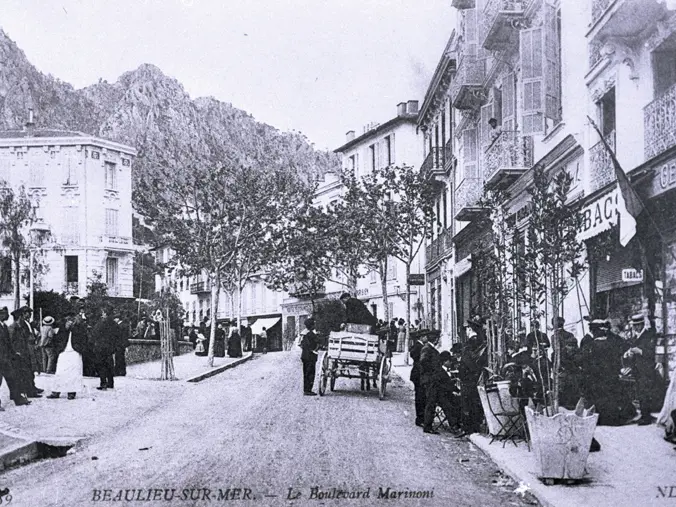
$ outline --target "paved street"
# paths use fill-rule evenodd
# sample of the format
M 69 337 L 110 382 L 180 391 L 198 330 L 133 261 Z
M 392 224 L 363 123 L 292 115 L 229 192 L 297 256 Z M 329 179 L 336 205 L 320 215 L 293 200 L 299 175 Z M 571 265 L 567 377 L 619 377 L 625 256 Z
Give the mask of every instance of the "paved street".
M 93 438 L 65 458 L 44 460 L 1 474 L 0 487 L 10 487 L 13 506 L 94 505 L 117 499 L 116 504 L 164 505 L 168 504 L 199 505 L 225 502 L 223 495 L 240 498 L 239 505 L 371 505 L 384 502 L 378 492 L 404 492 L 391 502 L 400 505 L 455 505 L 494 506 L 527 504 L 513 492 L 517 485 L 497 474 L 495 466 L 465 439 L 456 440 L 447 435 L 427 436 L 411 422 L 412 392 L 397 378 L 386 401 L 379 401 L 376 391 L 361 393 L 357 381 L 338 379 L 335 392 L 323 397 L 302 397 L 299 354 L 293 353 L 269 353 L 199 384 L 162 383 L 161 394 L 124 424 L 125 398 L 136 408 L 140 404 L 130 382 L 120 391 L 118 407 L 101 406 L 119 421 L 103 433 L 91 432 Z M 310 499 L 313 486 L 330 494 L 334 488 L 361 495 L 360 499 Z M 140 396 L 152 396 L 148 386 L 159 383 L 147 383 Z M 430 498 L 410 498 L 418 492 L 429 492 Z M 289 500 L 289 487 L 295 500 Z

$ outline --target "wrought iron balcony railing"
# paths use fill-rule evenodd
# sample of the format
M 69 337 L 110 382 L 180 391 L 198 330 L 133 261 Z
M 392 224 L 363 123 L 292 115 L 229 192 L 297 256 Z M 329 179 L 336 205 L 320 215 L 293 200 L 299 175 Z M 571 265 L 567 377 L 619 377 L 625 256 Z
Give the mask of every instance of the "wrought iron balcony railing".
M 206 292 L 210 292 L 210 287 L 208 282 L 202 281 L 198 281 L 200 282 L 191 283 L 190 286 L 190 293 L 193 294 L 197 294 Z
M 434 263 L 451 251 L 453 245 L 452 238 L 452 231 L 449 227 L 442 230 L 438 236 L 428 245 L 426 247 L 426 264 L 430 265 Z
M 452 83 L 450 89 L 450 96 L 454 106 L 458 109 L 476 109 L 482 104 L 482 90 L 485 74 L 485 61 L 478 56 L 476 45 L 467 45 L 470 47 L 462 48 L 468 52 L 461 53 L 460 59 L 455 78 Z
M 487 0 L 481 17 L 480 32 L 480 42 L 483 48 L 491 51 L 504 49 L 509 46 L 516 43 L 521 21 L 524 15 L 529 2 L 526 0 Z
M 456 188 L 455 197 L 455 216 L 457 220 L 466 221 L 470 221 L 474 219 L 478 213 L 482 213 L 482 208 L 478 205 L 483 191 L 483 185 L 481 179 L 477 178 L 464 178 Z
M 648 160 L 676 145 L 676 84 L 650 103 L 644 109 L 644 147 L 645 159 Z
M 603 15 L 611 3 L 612 3 L 616 0 L 591 0 L 592 8 L 592 24 L 596 23 Z
M 487 184 L 494 184 L 504 178 L 518 177 L 533 165 L 533 140 L 532 136 L 523 136 L 517 131 L 503 131 L 498 133 L 492 143 L 486 149 L 484 155 L 484 177 Z
M 443 150 L 434 146 L 425 159 L 421 167 L 421 172 L 425 175 L 432 178 L 444 175 L 443 162 Z
M 591 190 L 592 192 L 605 186 L 616 179 L 611 156 L 601 140 L 591 148 L 589 153 L 591 174 Z M 615 132 L 613 131 L 606 136 L 606 141 L 611 149 L 615 151 Z

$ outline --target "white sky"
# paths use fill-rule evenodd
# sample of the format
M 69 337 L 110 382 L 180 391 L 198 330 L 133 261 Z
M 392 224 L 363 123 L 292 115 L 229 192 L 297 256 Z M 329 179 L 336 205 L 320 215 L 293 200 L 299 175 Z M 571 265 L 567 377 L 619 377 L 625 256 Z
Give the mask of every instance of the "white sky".
M 455 22 L 450 0 L 0 0 L 0 25 L 38 69 L 80 88 L 98 81 L 99 77 L 114 82 L 123 72 L 137 68 L 141 63 L 152 63 L 182 83 L 192 98 L 210 95 L 247 111 L 259 119 L 280 129 L 302 131 L 319 149 L 334 149 L 343 144 L 345 131 L 353 129 L 360 133 L 366 122 L 383 122 L 396 115 L 396 103 L 411 99 L 421 100 Z

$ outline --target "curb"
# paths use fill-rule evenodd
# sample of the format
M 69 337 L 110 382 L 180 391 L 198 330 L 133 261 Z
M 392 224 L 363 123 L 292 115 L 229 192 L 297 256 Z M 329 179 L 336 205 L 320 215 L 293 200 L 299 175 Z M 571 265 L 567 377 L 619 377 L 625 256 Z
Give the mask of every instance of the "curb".
M 499 458 L 491 454 L 488 450 L 484 448 L 486 444 L 480 438 L 481 434 L 473 434 L 468 437 L 473 445 L 483 453 L 501 469 L 508 475 L 514 479 L 527 485 L 529 489 L 530 494 L 536 498 L 543 507 L 555 507 L 557 506 L 546 497 L 550 496 L 542 489 L 548 487 L 538 482 L 533 482 L 533 477 L 527 476 L 517 471 L 509 464 L 509 460 Z
M 251 352 L 246 356 L 245 356 L 225 365 L 218 367 L 189 378 L 185 380 L 186 382 L 195 383 L 199 382 L 214 376 L 223 372 L 227 370 L 235 367 L 249 360 L 253 357 L 253 353 Z

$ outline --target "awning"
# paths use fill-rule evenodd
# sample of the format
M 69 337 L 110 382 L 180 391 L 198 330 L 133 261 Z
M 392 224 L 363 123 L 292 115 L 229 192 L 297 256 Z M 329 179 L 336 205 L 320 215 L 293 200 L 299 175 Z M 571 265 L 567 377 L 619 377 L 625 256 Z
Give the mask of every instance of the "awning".
M 274 317 L 272 318 L 264 318 L 256 320 L 251 326 L 252 335 L 256 335 L 261 333 L 264 326 L 268 330 L 280 321 L 281 317 Z

